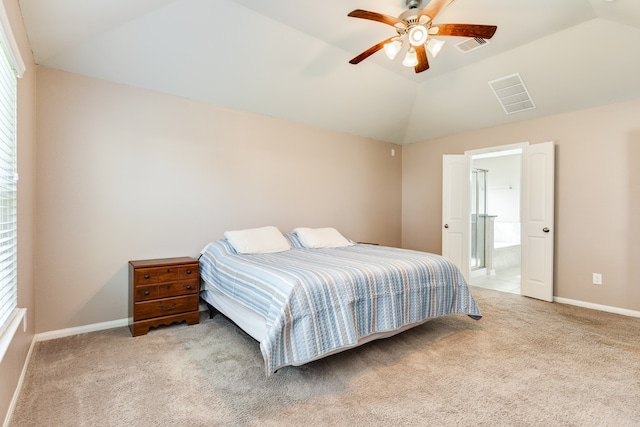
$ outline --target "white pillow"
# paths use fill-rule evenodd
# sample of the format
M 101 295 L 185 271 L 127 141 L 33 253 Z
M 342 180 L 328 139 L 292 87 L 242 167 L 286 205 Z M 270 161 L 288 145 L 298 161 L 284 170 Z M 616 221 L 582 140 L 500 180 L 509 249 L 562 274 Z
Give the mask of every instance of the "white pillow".
M 303 227 L 294 229 L 294 231 L 303 245 L 308 248 L 330 248 L 351 246 L 355 244 L 343 236 L 334 228 L 329 227 L 327 228 L 318 228 L 314 229 Z
M 226 231 L 224 234 L 225 237 L 238 253 L 243 254 L 270 253 L 281 252 L 291 249 L 290 243 L 275 226 L 268 226 L 267 227 L 230 231 Z

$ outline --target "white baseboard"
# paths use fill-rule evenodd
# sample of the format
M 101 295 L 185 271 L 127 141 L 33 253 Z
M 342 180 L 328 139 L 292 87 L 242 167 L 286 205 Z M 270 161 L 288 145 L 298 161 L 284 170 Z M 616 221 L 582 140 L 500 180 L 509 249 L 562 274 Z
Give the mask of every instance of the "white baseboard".
M 21 392 L 22 387 L 27 370 L 30 360 L 36 342 L 35 337 L 32 340 L 31 344 L 24 362 L 20 377 L 15 390 L 4 421 L 3 427 L 8 427 L 10 423 L 12 415 L 16 405 Z
M 554 302 L 565 304 L 573 305 L 585 308 L 593 309 L 632 317 L 640 317 L 640 311 L 631 310 L 615 307 L 575 300 L 564 298 L 558 297 L 554 297 Z
M 93 324 L 70 328 L 52 331 L 36 334 L 34 338 L 37 341 L 44 341 L 59 338 L 75 335 L 119 327 L 128 326 L 129 322 L 127 318 L 111 321 Z
M 58 330 L 41 333 L 35 335 L 35 342 L 43 341 L 92 332 L 119 327 L 128 326 L 129 324 L 129 318 L 125 318 L 117 320 L 99 323 Z M 207 305 L 201 303 L 199 306 L 199 312 L 207 312 L 208 310 Z

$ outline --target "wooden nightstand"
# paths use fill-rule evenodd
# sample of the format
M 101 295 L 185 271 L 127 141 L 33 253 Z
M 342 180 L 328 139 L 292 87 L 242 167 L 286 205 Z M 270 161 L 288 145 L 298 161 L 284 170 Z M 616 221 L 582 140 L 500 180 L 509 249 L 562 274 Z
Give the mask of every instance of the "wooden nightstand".
M 130 292 L 129 315 L 129 326 L 133 336 L 145 335 L 151 327 L 185 321 L 190 325 L 199 323 L 199 261 L 189 257 L 172 258 L 129 261 L 129 284 Z

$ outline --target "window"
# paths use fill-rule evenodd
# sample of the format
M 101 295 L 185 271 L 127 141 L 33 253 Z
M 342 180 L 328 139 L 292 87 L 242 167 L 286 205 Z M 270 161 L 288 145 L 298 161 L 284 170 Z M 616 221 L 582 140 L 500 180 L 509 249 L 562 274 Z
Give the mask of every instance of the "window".
M 22 60 L 15 40 L 11 31 L 10 23 L 4 7 L 4 3 L 0 1 L 0 360 L 1 362 L 20 321 L 25 316 L 25 309 L 17 309 L 17 184 L 16 155 L 17 149 L 16 130 L 17 77 L 21 77 L 25 70 L 25 66 Z
M 17 245 L 16 220 L 17 214 L 16 191 L 17 174 L 16 169 L 16 140 L 15 136 L 16 108 L 16 74 L 9 62 L 5 43 L 0 41 L 2 51 L 0 57 L 0 334 L 17 305 Z

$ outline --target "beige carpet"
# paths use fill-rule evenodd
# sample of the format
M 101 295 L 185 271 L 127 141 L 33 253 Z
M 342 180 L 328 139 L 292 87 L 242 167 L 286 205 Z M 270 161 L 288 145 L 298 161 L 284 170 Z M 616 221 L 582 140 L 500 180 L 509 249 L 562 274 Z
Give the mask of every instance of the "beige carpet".
M 515 295 L 473 287 L 473 292 L 485 317 L 477 322 L 459 314 L 440 318 L 389 339 L 378 341 L 298 368 L 287 367 L 267 379 L 258 344 L 221 316 L 210 320 L 203 314 L 201 324 L 193 326 L 179 325 L 154 329 L 147 335 L 132 339 L 126 327 L 37 343 L 10 426 L 335 426 L 640 426 L 640 320 L 566 305 L 545 303 Z

